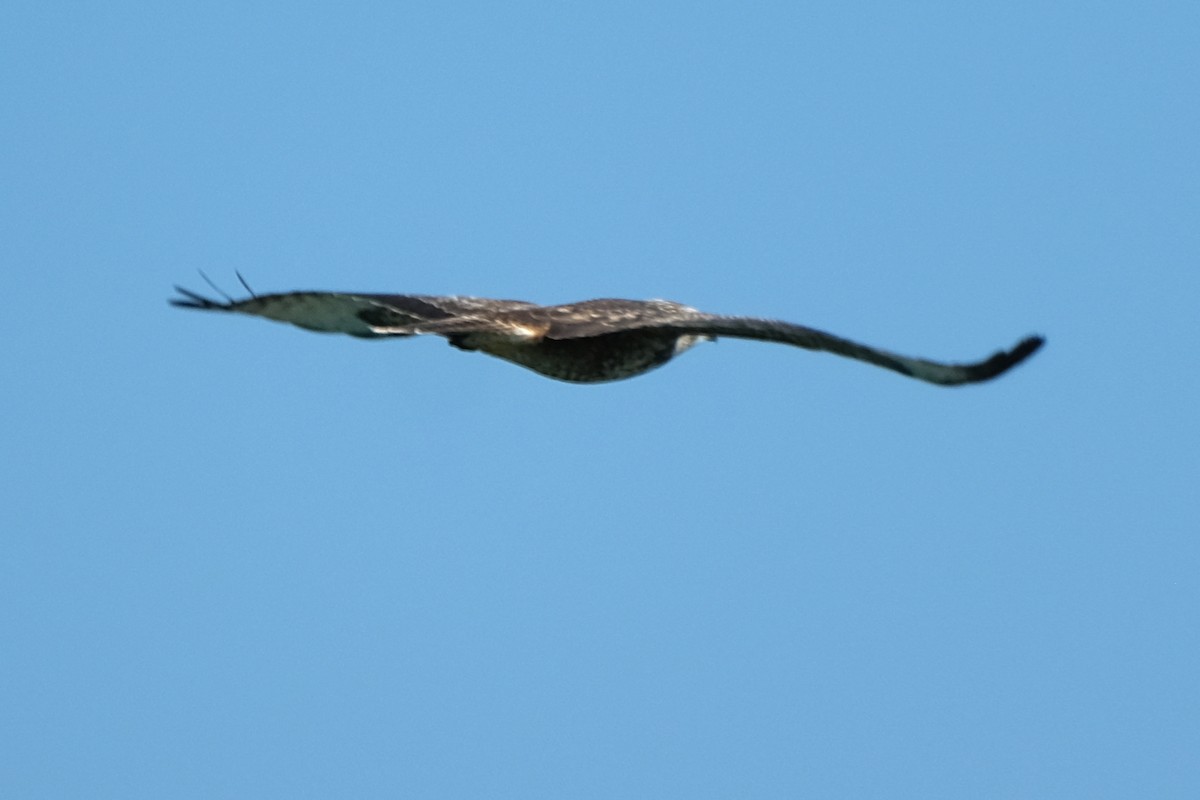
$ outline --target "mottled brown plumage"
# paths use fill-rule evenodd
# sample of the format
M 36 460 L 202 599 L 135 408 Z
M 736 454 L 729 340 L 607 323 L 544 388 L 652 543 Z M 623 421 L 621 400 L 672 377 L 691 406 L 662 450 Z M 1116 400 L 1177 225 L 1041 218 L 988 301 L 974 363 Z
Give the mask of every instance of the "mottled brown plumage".
M 344 333 L 365 338 L 441 335 L 458 349 L 478 351 L 519 364 L 551 378 L 582 383 L 612 381 L 636 376 L 661 365 L 698 342 L 723 336 L 781 343 L 850 357 L 941 386 L 974 383 L 994 378 L 1029 357 L 1044 343 L 1042 337 L 1030 336 L 1012 348 L 975 363 L 951 364 L 902 356 L 799 325 L 774 320 L 713 315 L 671 301 L 600 299 L 546 307 L 527 302 L 458 296 L 396 295 L 322 292 L 293 292 L 219 301 L 176 287 L 183 297 L 170 300 L 175 306 L 247 314 L 293 324 L 312 331 Z

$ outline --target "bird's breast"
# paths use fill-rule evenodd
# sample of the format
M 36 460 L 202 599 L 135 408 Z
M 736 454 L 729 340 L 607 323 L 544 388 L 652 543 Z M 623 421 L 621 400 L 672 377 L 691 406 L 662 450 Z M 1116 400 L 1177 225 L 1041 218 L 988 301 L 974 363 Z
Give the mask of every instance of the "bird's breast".
M 568 382 L 591 383 L 621 380 L 642 374 L 663 364 L 696 343 L 697 337 L 650 331 L 624 331 L 592 337 L 572 339 L 543 339 L 536 342 L 518 343 L 508 338 L 473 335 L 453 344 L 463 349 L 477 349 L 490 355 L 521 365 L 546 376 Z

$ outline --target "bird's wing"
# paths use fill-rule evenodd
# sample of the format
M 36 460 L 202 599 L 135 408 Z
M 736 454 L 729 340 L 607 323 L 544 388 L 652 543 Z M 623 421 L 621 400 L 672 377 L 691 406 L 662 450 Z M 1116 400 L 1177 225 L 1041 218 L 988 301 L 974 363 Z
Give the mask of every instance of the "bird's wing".
M 448 318 L 401 323 L 386 329 L 398 335 L 421 333 L 446 335 L 485 334 L 530 343 L 544 339 L 555 340 L 591 338 L 624 331 L 655 328 L 695 316 L 704 317 L 698 311 L 679 304 L 661 300 L 641 301 L 610 299 L 598 299 L 576 303 L 552 306 L 525 305 L 517 307 L 496 307 Z
M 616 299 L 597 299 L 576 303 L 547 307 L 538 311 L 545 314 L 549 324 L 546 339 L 578 339 L 636 330 L 660 329 L 687 322 L 703 319 L 710 315 L 705 315 L 695 309 L 672 301 L 660 300 L 639 301 Z
M 180 307 L 241 313 L 292 324 L 312 331 L 344 333 L 365 338 L 412 335 L 426 332 L 415 327 L 422 323 L 479 314 L 483 309 L 510 310 L 533 305 L 521 301 L 449 296 L 368 294 L 308 291 L 258 295 L 239 300 L 215 300 L 177 286 L 180 297 L 170 300 L 172 304 Z
M 664 305 L 639 319 L 624 319 L 609 321 L 608 331 L 641 329 L 667 331 L 681 335 L 720 336 L 782 343 L 817 351 L 824 351 L 870 363 L 927 382 L 948 386 L 981 382 L 998 376 L 1025 360 L 1042 346 L 1044 339 L 1039 336 L 1027 337 L 1008 350 L 998 352 L 983 360 L 967 363 L 948 363 L 909 357 L 859 343 L 818 330 L 786 322 L 748 317 L 730 317 L 706 314 L 684 307 L 674 310 Z M 556 331 L 558 338 L 571 338 L 571 329 Z M 578 335 L 596 335 L 586 332 L 586 326 L 580 326 Z

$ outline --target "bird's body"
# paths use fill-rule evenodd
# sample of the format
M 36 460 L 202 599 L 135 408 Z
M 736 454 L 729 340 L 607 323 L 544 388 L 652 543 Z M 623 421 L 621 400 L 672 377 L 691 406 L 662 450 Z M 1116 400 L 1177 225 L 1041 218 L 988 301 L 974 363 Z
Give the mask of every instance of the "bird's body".
M 978 382 L 997 376 L 1031 355 L 1043 343 L 1041 337 L 1029 337 L 1013 348 L 976 363 L 947 364 L 902 356 L 798 325 L 760 318 L 711 315 L 672 301 L 601 299 L 545 307 L 528 302 L 460 296 L 401 295 L 320 292 L 295 292 L 252 296 L 242 300 L 216 301 L 178 287 L 183 297 L 170 301 L 176 306 L 247 314 L 293 324 L 312 331 L 343 333 L 364 338 L 442 335 L 457 349 L 483 352 L 560 380 L 582 383 L 606 382 L 637 376 L 668 362 L 700 341 L 721 336 L 779 342 L 813 350 L 823 350 L 864 361 L 931 383 L 950 385 Z
M 592 337 L 572 339 L 546 339 L 534 346 L 491 334 L 451 335 L 449 344 L 464 350 L 477 350 L 515 363 L 547 376 L 568 382 L 589 383 L 612 381 L 634 377 L 664 364 L 676 355 L 693 346 L 698 340 L 696 336 L 640 331 L 621 331 Z

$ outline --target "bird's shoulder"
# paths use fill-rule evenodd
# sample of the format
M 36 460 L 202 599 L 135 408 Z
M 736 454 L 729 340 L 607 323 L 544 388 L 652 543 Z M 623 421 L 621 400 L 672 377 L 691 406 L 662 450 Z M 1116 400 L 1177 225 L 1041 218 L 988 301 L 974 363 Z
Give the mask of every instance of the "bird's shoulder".
M 677 302 L 665 300 L 635 300 L 615 298 L 598 298 L 575 302 L 515 310 L 511 313 L 516 316 L 527 316 L 530 321 L 540 321 L 548 325 L 547 338 L 576 338 L 667 325 L 700 315 L 697 310 Z

